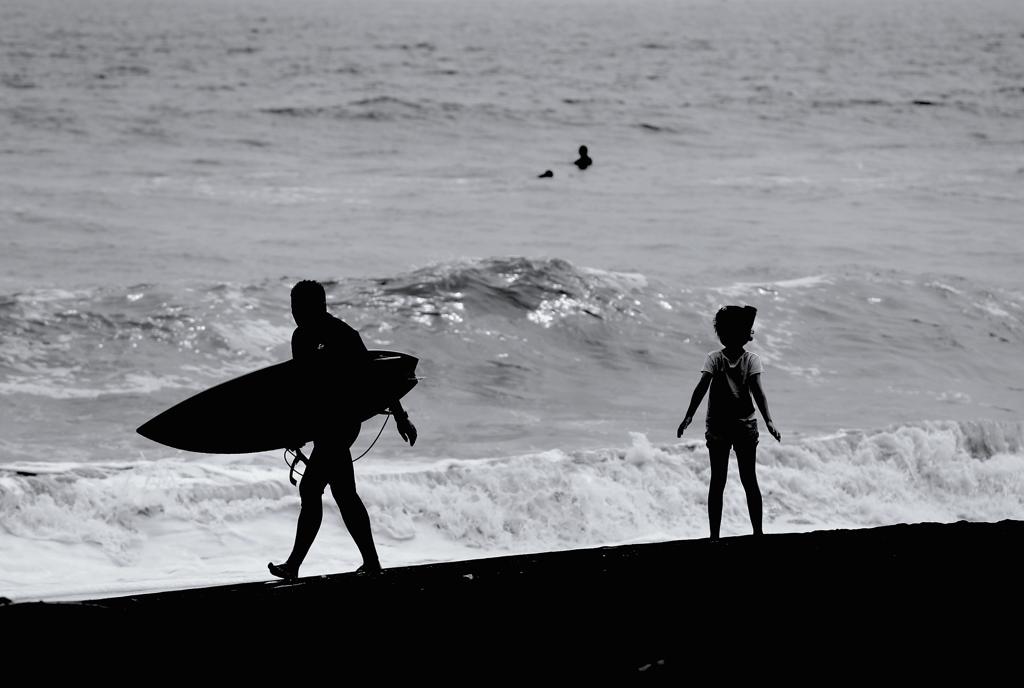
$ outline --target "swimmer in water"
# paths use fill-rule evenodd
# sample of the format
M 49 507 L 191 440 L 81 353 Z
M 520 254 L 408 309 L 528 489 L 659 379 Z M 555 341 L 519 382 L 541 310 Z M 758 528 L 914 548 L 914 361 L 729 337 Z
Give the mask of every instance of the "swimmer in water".
M 584 170 L 591 165 L 593 161 L 588 155 L 586 146 L 581 146 L 579 149 L 580 158 L 573 163 L 580 169 Z

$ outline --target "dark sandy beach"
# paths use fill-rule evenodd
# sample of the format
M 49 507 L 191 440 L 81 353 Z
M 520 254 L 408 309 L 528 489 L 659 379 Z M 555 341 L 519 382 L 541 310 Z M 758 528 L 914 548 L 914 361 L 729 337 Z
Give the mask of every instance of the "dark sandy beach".
M 883 681 L 981 679 L 1015 669 L 1020 614 L 1019 551 L 1024 522 L 923 524 L 725 539 L 717 543 L 695 540 L 568 551 L 390 569 L 375 578 L 347 574 L 111 598 L 79 603 L 20 603 L 0 608 L 0 622 L 33 649 L 101 647 L 116 655 L 119 667 L 188 674 L 201 659 L 203 676 L 258 678 L 298 670 L 307 662 L 323 662 L 341 672 L 372 671 L 378 681 L 448 678 L 460 682 L 491 682 L 512 676 L 532 677 L 544 684 L 559 677 L 620 681 L 737 680 L 833 681 L 854 676 Z

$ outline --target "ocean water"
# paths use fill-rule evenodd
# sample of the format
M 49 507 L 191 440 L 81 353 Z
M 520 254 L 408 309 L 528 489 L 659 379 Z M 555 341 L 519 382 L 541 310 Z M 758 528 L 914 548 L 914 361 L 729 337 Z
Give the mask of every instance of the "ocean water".
M 706 537 L 707 453 L 698 421 L 681 440 L 674 436 L 707 352 L 718 347 L 710 319 L 721 304 L 744 303 L 759 308 L 752 349 L 765 363 L 764 385 L 783 443 L 763 433 L 757 463 L 768 533 L 934 521 L 1024 519 L 1024 23 L 1024 4 L 1011 0 L 383 0 L 377 2 L 234 0 L 9 0 L 0 7 L 0 595 L 15 599 L 66 599 L 268 578 L 264 564 L 288 555 L 299 503 L 281 454 L 207 456 L 173 451 L 134 434 L 136 426 L 200 389 L 289 357 L 288 289 L 300 278 L 324 281 L 330 309 L 359 330 L 370 348 L 398 349 L 419 356 L 422 381 L 405 399 L 421 438 L 411 449 L 389 428 L 355 470 L 384 566 L 667 539 Z M 302 572 L 311 575 L 353 570 L 360 559 L 329 497 L 326 519 Z M 742 490 L 732 465 L 722 529 L 726 537 L 750 532 Z M 363 452 L 381 426 L 368 421 L 354 450 Z M 596 164 L 584 172 L 571 165 L 584 144 Z

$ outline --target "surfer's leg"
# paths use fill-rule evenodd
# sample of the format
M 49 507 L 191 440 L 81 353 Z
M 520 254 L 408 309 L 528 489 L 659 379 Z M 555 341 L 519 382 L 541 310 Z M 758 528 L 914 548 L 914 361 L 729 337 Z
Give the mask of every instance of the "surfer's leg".
M 299 484 L 300 508 L 293 550 L 284 564 L 271 568 L 272 573 L 279 575 L 274 569 L 286 574 L 280 577 L 295 577 L 319 530 L 323 516 L 322 497 L 327 484 L 328 472 L 323 464 L 325 459 L 330 460 L 322 451 L 317 462 L 318 452 L 316 446 L 311 454 L 304 474 Z
M 728 472 L 728 460 L 731 447 L 728 441 L 708 439 L 707 444 L 709 452 L 711 471 L 711 477 L 708 495 L 708 511 L 710 526 L 710 540 L 718 540 L 720 536 L 720 528 L 722 516 L 724 490 Z
M 353 465 L 350 448 L 358 437 L 360 425 L 356 424 L 339 429 L 332 440 L 330 451 L 332 463 L 332 468 L 330 480 L 331 492 L 339 508 L 344 522 L 360 552 L 364 562 L 360 570 L 375 572 L 380 570 L 380 564 L 373 540 L 368 513 L 356 490 Z
M 376 571 L 380 569 L 379 559 L 374 545 L 368 513 L 355 488 L 354 471 L 349 448 L 345 446 L 339 452 L 337 470 L 333 472 L 331 483 L 331 491 L 338 506 L 345 524 L 357 546 L 363 559 L 361 570 Z
M 736 451 L 740 477 L 746 496 L 749 514 L 753 530 L 755 535 L 762 535 L 762 501 L 756 477 L 756 454 L 757 440 L 736 443 Z

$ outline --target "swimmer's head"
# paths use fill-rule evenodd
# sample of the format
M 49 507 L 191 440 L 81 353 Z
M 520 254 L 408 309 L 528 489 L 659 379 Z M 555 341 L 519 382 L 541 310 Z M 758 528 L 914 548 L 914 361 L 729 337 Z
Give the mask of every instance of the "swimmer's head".
M 756 314 L 756 308 L 749 306 L 735 306 L 731 305 L 720 308 L 714 319 L 714 329 L 721 343 L 726 347 L 733 346 L 741 347 L 753 339 L 753 325 Z
M 587 147 L 584 145 L 585 146 L 580 146 L 579 150 L 579 154 L 582 156 L 586 156 L 588 151 Z
M 291 305 L 293 316 L 297 325 L 314 322 L 316 317 L 326 312 L 326 296 L 324 288 L 319 282 L 311 280 L 302 280 L 291 289 Z

